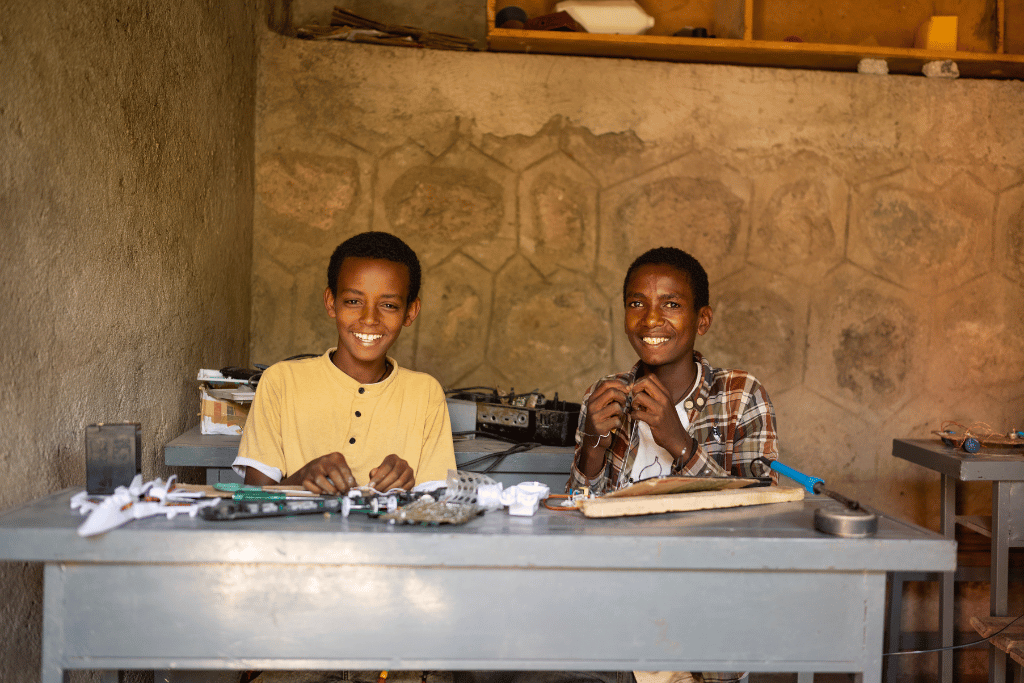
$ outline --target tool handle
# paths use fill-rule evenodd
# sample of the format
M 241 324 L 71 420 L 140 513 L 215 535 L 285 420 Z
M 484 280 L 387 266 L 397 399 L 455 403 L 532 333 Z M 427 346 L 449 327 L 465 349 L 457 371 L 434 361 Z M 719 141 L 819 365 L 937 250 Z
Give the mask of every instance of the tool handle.
M 286 500 L 287 496 L 284 492 L 278 491 L 269 491 L 241 489 L 233 493 L 232 500 L 237 501 L 262 502 L 263 501 L 282 501 Z
M 775 471 L 786 476 L 800 484 L 810 493 L 818 493 L 815 489 L 815 484 L 824 483 L 822 479 L 804 474 L 792 468 L 777 461 L 770 461 L 770 468 Z

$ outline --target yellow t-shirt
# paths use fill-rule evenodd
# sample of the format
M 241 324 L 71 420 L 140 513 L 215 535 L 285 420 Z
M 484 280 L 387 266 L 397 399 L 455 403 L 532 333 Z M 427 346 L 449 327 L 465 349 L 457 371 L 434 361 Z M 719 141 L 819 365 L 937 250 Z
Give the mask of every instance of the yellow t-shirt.
M 369 483 L 368 473 L 392 453 L 406 460 L 414 470 L 416 483 L 446 479 L 448 470 L 456 468 L 449 417 L 444 393 L 438 382 L 430 375 L 401 368 L 389 357 L 394 369 L 386 379 L 376 384 L 361 384 L 335 366 L 330 359 L 331 349 L 322 356 L 276 363 L 263 372 L 245 425 L 234 469 L 244 475 L 244 466 L 252 466 L 279 482 L 312 460 L 335 451 L 343 454 L 359 485 Z

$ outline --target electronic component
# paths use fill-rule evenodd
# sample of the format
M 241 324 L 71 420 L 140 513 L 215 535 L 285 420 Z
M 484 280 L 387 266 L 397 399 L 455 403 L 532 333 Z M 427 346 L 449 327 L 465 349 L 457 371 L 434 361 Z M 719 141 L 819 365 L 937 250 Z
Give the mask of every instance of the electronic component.
M 456 389 L 448 392 L 448 398 L 473 401 L 477 404 L 476 430 L 517 442 L 532 442 L 553 446 L 573 446 L 581 404 L 559 400 L 557 394 L 550 401 L 541 393 L 516 394 L 511 391 L 505 395 L 494 389 L 472 387 L 465 389 Z
M 236 491 L 232 500 L 223 500 L 218 504 L 200 509 L 199 514 L 205 519 L 211 521 L 221 521 L 254 518 L 324 513 L 338 513 L 345 517 L 354 512 L 376 517 L 396 510 L 426 495 L 403 491 L 369 494 L 357 489 L 344 496 L 325 496 L 306 499 L 269 500 L 262 497 L 253 497 L 253 493 L 276 493 L 268 492 Z M 435 490 L 434 495 L 442 495 L 446 489 Z

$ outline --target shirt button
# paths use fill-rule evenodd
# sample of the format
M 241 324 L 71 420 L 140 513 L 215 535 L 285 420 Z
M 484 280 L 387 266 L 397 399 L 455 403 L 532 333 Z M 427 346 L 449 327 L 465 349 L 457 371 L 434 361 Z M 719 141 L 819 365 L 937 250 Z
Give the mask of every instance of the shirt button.
M 364 387 L 360 387 L 358 390 L 358 393 L 362 394 L 365 392 L 365 388 Z
M 350 444 L 354 444 L 356 440 L 354 437 L 352 438 L 350 438 L 349 441 Z
M 356 411 L 355 414 L 356 417 L 361 417 L 361 413 L 360 411 Z

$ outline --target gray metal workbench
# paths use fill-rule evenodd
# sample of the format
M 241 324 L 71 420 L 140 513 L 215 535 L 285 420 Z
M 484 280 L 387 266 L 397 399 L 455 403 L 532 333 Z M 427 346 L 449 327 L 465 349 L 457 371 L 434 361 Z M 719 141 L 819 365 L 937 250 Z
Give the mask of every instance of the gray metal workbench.
M 941 473 L 941 531 L 946 538 L 954 539 L 956 523 L 991 538 L 990 612 L 994 616 L 1008 616 L 1009 547 L 1024 547 L 1024 450 L 1017 448 L 985 448 L 974 454 L 943 444 L 938 438 L 928 439 L 898 439 L 893 442 L 893 456 Z M 992 517 L 961 515 L 956 513 L 956 490 L 958 482 L 992 482 Z M 942 648 L 953 645 L 954 613 L 954 573 L 948 572 L 943 575 L 940 596 L 940 633 Z M 990 646 L 989 667 L 990 681 L 1006 681 L 1006 653 Z M 940 657 L 940 680 L 949 683 L 953 676 L 952 650 L 945 650 Z
M 873 539 L 838 539 L 813 530 L 813 512 L 822 500 L 699 512 L 598 520 L 542 509 L 533 517 L 512 517 L 503 512 L 487 513 L 460 527 L 391 526 L 362 516 L 307 516 L 231 522 L 154 518 L 137 521 L 98 537 L 83 539 L 74 532 L 82 519 L 69 509 L 70 489 L 0 513 L 0 560 L 45 562 L 42 682 L 60 683 L 65 669 L 402 669 L 738 670 L 797 672 L 808 682 L 812 672 L 861 672 L 866 683 L 880 683 L 886 571 L 951 571 L 955 564 L 955 543 L 927 530 L 883 516 Z
M 203 435 L 197 426 L 167 443 L 164 450 L 165 465 L 171 466 L 205 467 L 207 484 L 242 481 L 230 467 L 237 453 L 240 436 Z M 553 492 L 562 493 L 567 482 L 574 450 L 569 447 L 539 446 L 533 450 L 507 455 L 488 475 L 507 486 L 525 481 L 540 481 L 548 485 Z M 484 455 L 501 451 L 512 445 L 495 439 L 478 437 L 454 442 L 458 469 L 466 469 L 465 464 Z M 486 460 L 470 469 L 481 472 L 493 462 Z

